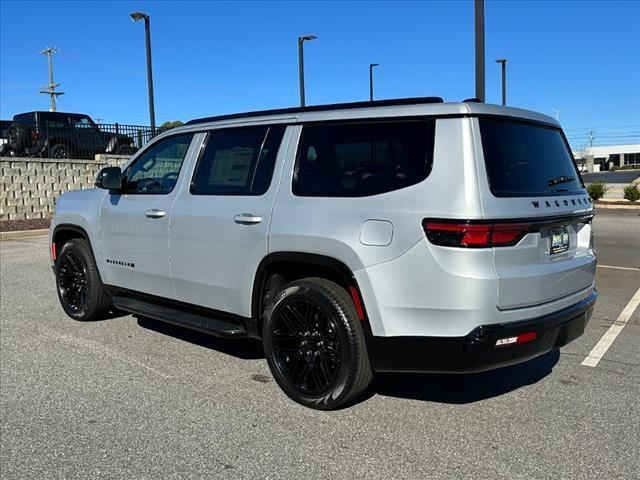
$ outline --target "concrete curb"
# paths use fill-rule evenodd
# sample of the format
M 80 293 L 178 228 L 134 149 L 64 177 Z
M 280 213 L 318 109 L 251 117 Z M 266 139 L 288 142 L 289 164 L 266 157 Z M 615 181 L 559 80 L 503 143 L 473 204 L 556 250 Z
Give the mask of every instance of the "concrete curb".
M 596 209 L 600 208 L 605 209 L 629 209 L 640 210 L 640 203 L 633 204 L 629 203 L 630 204 L 615 203 L 601 202 L 603 203 L 597 202 L 598 203 L 593 202 Z
M 0 240 L 11 240 L 27 238 L 44 236 L 48 235 L 49 229 L 38 229 L 34 230 L 10 231 L 4 232 L 0 232 Z

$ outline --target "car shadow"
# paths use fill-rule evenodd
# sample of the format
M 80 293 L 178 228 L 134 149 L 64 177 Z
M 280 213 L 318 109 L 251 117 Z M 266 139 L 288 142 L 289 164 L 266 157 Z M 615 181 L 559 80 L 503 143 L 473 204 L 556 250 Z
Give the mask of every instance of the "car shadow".
M 367 396 L 379 395 L 441 403 L 458 404 L 471 403 L 505 394 L 525 386 L 533 384 L 538 382 L 550 374 L 560 358 L 559 350 L 554 350 L 541 356 L 523 363 L 490 371 L 472 374 L 430 374 L 408 373 L 379 373 L 375 375 L 373 384 L 369 391 Z
M 174 325 L 142 316 L 134 315 L 140 327 L 151 330 L 157 333 L 170 336 L 202 347 L 212 349 L 228 355 L 247 360 L 259 359 L 263 359 L 264 355 L 261 342 L 257 340 L 247 338 L 231 339 L 227 339 L 221 338 L 194 330 Z
M 550 374 L 559 360 L 559 350 L 554 350 L 546 354 L 523 363 L 486 372 L 471 374 L 384 373 L 376 373 L 372 384 L 362 396 L 341 408 L 345 408 L 365 401 L 375 395 L 451 404 L 466 404 L 502 395 L 518 389 L 538 382 Z M 202 347 L 211 349 L 240 359 L 253 360 L 265 358 L 261 342 L 253 339 L 226 339 L 134 314 L 139 326 L 157 333 L 170 336 Z

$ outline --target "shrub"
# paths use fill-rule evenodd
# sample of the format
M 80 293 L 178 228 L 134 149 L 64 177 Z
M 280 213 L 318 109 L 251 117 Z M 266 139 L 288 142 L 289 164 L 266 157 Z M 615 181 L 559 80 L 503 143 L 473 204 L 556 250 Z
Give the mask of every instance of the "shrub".
M 640 190 L 637 185 L 630 184 L 624 188 L 624 198 L 632 202 L 636 202 L 636 201 L 640 200 Z
M 605 196 L 609 189 L 604 183 L 600 182 L 594 182 L 587 185 L 586 189 L 591 199 L 595 201 L 600 199 Z

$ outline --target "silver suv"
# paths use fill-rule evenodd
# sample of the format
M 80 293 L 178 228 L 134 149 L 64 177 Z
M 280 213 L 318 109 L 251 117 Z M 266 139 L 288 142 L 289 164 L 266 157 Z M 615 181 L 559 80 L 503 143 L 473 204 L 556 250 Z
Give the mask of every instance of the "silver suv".
M 530 111 L 471 102 L 445 103 L 437 97 L 266 111 L 196 120 L 158 136 L 124 166 L 104 168 L 97 176 L 96 189 L 68 192 L 59 199 L 50 232 L 51 254 L 61 306 L 75 320 L 92 320 L 115 310 L 158 319 L 224 337 L 260 338 L 274 378 L 290 398 L 314 409 L 332 409 L 351 402 L 369 386 L 374 371 L 476 372 L 521 362 L 562 346 L 582 335 L 596 299 L 594 284 L 596 262 L 591 225 L 593 210 L 562 130 L 553 118 Z

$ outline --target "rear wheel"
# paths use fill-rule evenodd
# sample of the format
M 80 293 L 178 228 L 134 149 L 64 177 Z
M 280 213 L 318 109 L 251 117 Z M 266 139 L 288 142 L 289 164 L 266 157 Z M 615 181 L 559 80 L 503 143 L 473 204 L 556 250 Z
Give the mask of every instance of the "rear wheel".
M 83 239 L 72 239 L 63 246 L 55 263 L 56 283 L 58 296 L 65 313 L 72 318 L 83 321 L 93 320 L 103 318 L 109 311 L 111 304 L 111 299 L 100 278 L 91 249 L 87 241 Z
M 372 374 L 366 349 L 364 335 L 351 299 L 345 290 L 333 282 L 317 277 L 290 282 L 277 297 L 272 313 L 265 321 L 263 329 L 264 350 L 271 371 L 276 381 L 286 394 L 296 402 L 312 408 L 325 410 L 334 409 L 357 398 L 371 382 Z

